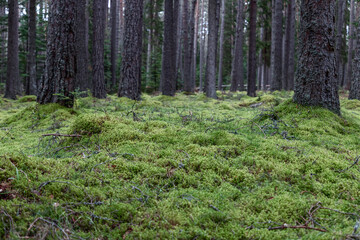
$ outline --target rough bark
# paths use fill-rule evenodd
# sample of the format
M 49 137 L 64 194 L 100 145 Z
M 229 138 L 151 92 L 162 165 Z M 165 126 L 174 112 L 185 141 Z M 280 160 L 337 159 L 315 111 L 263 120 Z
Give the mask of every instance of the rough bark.
M 127 97 L 134 100 L 140 100 L 141 80 L 141 70 L 142 38 L 143 10 L 143 0 L 133 0 L 131 1 L 125 1 L 125 21 L 124 38 L 123 47 L 122 70 L 122 75 L 118 95 L 121 97 Z
M 244 91 L 244 73 L 243 62 L 244 58 L 243 53 L 244 29 L 244 0 L 238 0 L 236 27 L 235 46 L 234 51 L 234 55 L 232 63 L 232 72 L 231 76 L 232 76 L 230 91 L 234 92 L 237 91 L 239 84 L 240 86 L 240 91 Z
M 76 87 L 80 89 L 80 91 L 85 91 L 90 89 L 90 85 L 88 70 L 88 60 L 89 56 L 88 51 L 88 30 L 87 23 L 88 19 L 86 15 L 87 15 L 87 0 L 77 0 L 76 3 L 77 4 L 76 9 L 77 14 L 76 17 L 76 45 L 77 59 L 76 66 L 77 64 L 76 70 L 77 68 L 76 75 Z
M 314 0 L 310 0 L 301 2 L 301 17 L 299 39 L 299 45 L 298 52 L 299 56 L 295 87 L 294 101 L 303 105 L 320 106 L 328 109 L 336 113 L 340 114 L 340 106 L 339 102 L 337 78 L 335 54 L 335 0 L 318 1 Z
M 50 10 L 48 26 L 46 62 L 45 73 L 40 85 L 38 100 L 39 104 L 54 103 L 58 103 L 67 107 L 72 107 L 74 103 L 75 78 L 76 64 L 76 41 L 75 37 L 76 0 L 58 0 L 50 2 Z
M 354 21 L 355 9 L 354 0 L 351 0 L 350 7 L 350 16 L 349 31 L 349 35 L 348 52 L 347 67 L 345 77 L 345 82 L 344 89 L 349 90 L 351 85 L 352 73 L 352 65 L 353 67 L 352 60 L 354 55 L 354 51 L 353 50 L 355 37 L 354 34 Z
M 29 12 L 28 33 L 28 56 L 27 60 L 28 78 L 26 89 L 26 94 L 29 95 L 37 95 L 37 88 L 36 67 L 36 0 L 30 0 L 29 3 Z
M 16 99 L 16 95 L 21 94 L 21 89 L 19 71 L 19 57 L 18 40 L 19 36 L 18 29 L 19 16 L 18 5 L 18 0 L 9 0 L 8 3 L 9 10 L 8 19 L 8 45 L 7 68 L 7 75 L 5 93 L 5 98 Z
M 252 97 L 256 97 L 256 43 L 256 27 L 257 5 L 257 0 L 251 0 L 250 3 L 250 17 L 249 44 L 248 65 L 248 85 L 247 94 Z
M 282 5 L 283 5 L 282 0 L 274 0 L 273 12 L 272 21 L 272 27 L 271 58 L 271 91 L 277 90 L 281 90 L 282 86 L 282 39 L 283 35 L 282 18 L 283 18 Z
M 342 71 L 341 70 L 343 62 L 341 56 L 341 55 L 343 44 L 344 25 L 345 9 L 346 4 L 345 0 L 338 0 L 337 5 L 337 12 L 336 31 L 336 63 L 338 71 L 338 81 L 339 85 L 341 84 L 343 77 Z
M 163 46 L 162 67 L 161 81 L 162 83 L 162 95 L 174 96 L 176 89 L 176 40 L 177 42 L 176 35 L 177 20 L 176 18 L 174 8 L 174 0 L 165 0 L 165 6 L 164 29 L 164 42 Z
M 225 0 L 221 0 L 221 6 L 220 19 L 221 23 L 220 28 L 219 50 L 219 59 L 218 78 L 218 90 L 222 90 L 223 80 L 223 65 L 224 49 L 224 45 L 223 47 L 224 41 L 224 37 L 225 19 Z
M 104 43 L 105 39 L 106 17 L 106 12 L 107 10 L 106 1 L 100 0 L 93 0 L 93 38 L 92 61 L 93 69 L 92 77 L 93 75 L 92 82 L 92 93 L 94 97 L 99 98 L 106 98 L 105 82 L 104 69 Z
M 116 84 L 116 76 L 117 62 L 118 36 L 117 38 L 118 30 L 118 18 L 117 20 L 118 14 L 118 8 L 117 6 L 118 0 L 111 0 L 111 70 L 111 89 L 115 88 Z

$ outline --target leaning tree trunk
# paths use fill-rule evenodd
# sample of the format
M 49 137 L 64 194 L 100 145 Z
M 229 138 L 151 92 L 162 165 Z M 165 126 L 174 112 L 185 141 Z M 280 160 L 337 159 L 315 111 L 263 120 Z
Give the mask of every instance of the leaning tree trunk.
M 218 32 L 218 28 L 220 5 L 220 0 L 209 0 L 208 13 L 208 20 L 209 24 L 208 29 L 209 33 L 208 38 L 208 50 L 206 70 L 206 93 L 207 97 L 213 98 L 217 98 L 216 91 L 216 60 L 217 48 Z
M 121 97 L 127 97 L 134 100 L 140 100 L 141 80 L 141 65 L 142 57 L 141 59 L 142 47 L 142 35 L 143 13 L 143 0 L 132 0 L 125 2 L 125 21 L 124 38 L 123 47 L 122 70 L 122 75 L 118 94 L 120 98 Z
M 231 84 L 230 91 L 234 92 L 238 91 L 237 90 L 240 83 L 240 91 L 244 91 L 244 76 L 243 57 L 244 59 L 243 52 L 244 32 L 243 27 L 244 29 L 244 0 L 238 0 L 238 5 L 236 25 L 236 30 L 234 56 L 232 64 L 232 75 L 231 73 L 232 79 Z
M 104 44 L 105 38 L 106 18 L 107 4 L 102 0 L 93 0 L 93 47 L 92 51 L 93 77 L 92 93 L 94 97 L 99 98 L 106 98 L 105 80 L 104 71 Z
M 5 98 L 16 99 L 16 95 L 21 94 L 21 90 L 19 70 L 19 56 L 18 41 L 19 37 L 18 28 L 19 13 L 18 6 L 18 0 L 9 0 L 8 3 L 9 8 L 8 21 L 8 47 L 7 70 L 7 75 L 5 93 Z
M 174 96 L 176 89 L 176 47 L 177 19 L 175 15 L 176 14 L 174 10 L 174 4 L 175 4 L 173 0 L 165 0 L 165 7 L 164 30 L 164 40 L 162 62 L 162 70 L 161 79 L 162 93 L 163 95 Z
M 248 87 L 247 92 L 248 96 L 255 97 L 256 95 L 256 60 L 257 62 L 256 55 L 256 27 L 257 5 L 257 0 L 251 0 L 250 3 L 250 18 L 249 45 L 248 66 Z
M 302 105 L 321 106 L 334 112 L 340 114 L 340 108 L 338 92 L 335 51 L 335 0 L 319 1 L 315 0 L 302 1 L 301 8 L 301 16 L 298 51 L 299 56 L 295 87 L 294 101 Z
M 75 24 L 76 0 L 59 0 L 50 2 L 50 10 L 48 26 L 46 62 L 45 73 L 40 85 L 38 100 L 39 104 L 54 103 L 58 103 L 67 107 L 72 107 L 74 103 L 74 97 L 73 93 L 75 89 L 76 59 L 76 53 Z
M 271 58 L 271 91 L 277 90 L 281 90 L 282 86 L 282 56 L 283 52 L 282 50 L 283 42 L 282 37 L 283 39 L 283 32 L 282 21 L 283 15 L 282 8 L 283 0 L 274 0 L 273 12 L 274 14 L 272 17 L 272 27 Z
M 36 0 L 30 0 L 29 3 L 29 15 L 28 36 L 28 59 L 27 65 L 28 71 L 29 77 L 28 75 L 28 80 L 26 88 L 26 94 L 29 95 L 36 95 L 37 93 L 37 88 L 36 67 Z

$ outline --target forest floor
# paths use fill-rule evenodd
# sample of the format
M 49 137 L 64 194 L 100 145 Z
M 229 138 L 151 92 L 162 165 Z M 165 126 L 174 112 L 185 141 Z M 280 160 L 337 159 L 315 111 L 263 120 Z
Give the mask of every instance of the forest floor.
M 341 117 L 323 109 L 299 106 L 293 103 L 289 92 L 277 92 L 270 94 L 259 92 L 259 97 L 251 98 L 242 93 L 219 93 L 219 100 L 208 99 L 201 94 L 187 96 L 182 94 L 173 97 L 143 95 L 143 101 L 137 102 L 113 96 L 101 101 L 90 97 L 78 99 L 74 109 L 67 109 L 55 104 L 37 105 L 34 96 L 23 97 L 16 101 L 0 99 L 0 238 L 17 239 L 23 238 L 32 239 L 300 239 L 359 239 L 360 205 L 360 101 L 341 99 Z

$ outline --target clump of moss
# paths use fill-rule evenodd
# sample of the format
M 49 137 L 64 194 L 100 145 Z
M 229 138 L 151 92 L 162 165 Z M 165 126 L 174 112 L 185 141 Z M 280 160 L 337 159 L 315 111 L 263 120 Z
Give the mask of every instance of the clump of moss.
M 34 95 L 26 95 L 28 96 L 24 96 L 18 99 L 19 104 L 20 103 L 31 102 L 35 102 L 37 99 L 38 98 Z
M 360 101 L 355 99 L 356 100 L 349 100 L 345 99 L 341 101 L 341 106 L 347 109 L 351 110 L 356 109 L 360 109 Z
M 87 135 L 97 134 L 101 133 L 104 129 L 109 128 L 111 125 L 111 119 L 108 115 L 104 115 L 100 116 L 95 114 L 82 114 L 77 117 L 73 123 L 70 128 L 70 133 L 75 133 Z

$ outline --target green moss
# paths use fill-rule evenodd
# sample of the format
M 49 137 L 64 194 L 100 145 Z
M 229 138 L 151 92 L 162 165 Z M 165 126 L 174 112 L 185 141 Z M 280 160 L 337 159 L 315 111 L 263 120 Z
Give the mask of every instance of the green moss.
M 358 100 L 349 100 L 345 99 L 347 100 L 342 100 L 341 102 L 341 106 L 347 109 L 351 110 L 356 109 L 360 109 L 360 101 Z
M 33 95 L 26 95 L 28 96 L 24 96 L 18 99 L 18 102 L 22 103 L 27 102 L 35 102 L 37 99 L 37 97 Z

